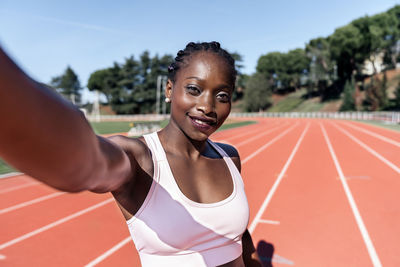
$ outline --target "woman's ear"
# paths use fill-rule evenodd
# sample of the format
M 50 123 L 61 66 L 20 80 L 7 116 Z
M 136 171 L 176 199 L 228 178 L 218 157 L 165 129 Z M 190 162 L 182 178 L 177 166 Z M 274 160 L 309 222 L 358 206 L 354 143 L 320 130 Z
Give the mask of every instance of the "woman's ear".
M 171 99 L 173 87 L 173 82 L 169 79 L 168 79 L 166 84 L 165 93 L 165 98 L 167 99 Z

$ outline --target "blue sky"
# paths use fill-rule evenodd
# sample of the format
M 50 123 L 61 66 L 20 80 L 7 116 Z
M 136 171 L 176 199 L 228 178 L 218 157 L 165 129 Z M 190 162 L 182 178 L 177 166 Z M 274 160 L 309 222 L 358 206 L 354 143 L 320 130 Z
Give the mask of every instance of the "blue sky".
M 308 0 L 298 1 L 224 0 L 182 1 L 178 0 L 160 1 L 107 1 L 99 0 L 75 1 L 54 1 L 0 0 L 0 43 L 29 75 L 40 81 L 48 83 L 51 78 L 60 74 L 70 65 L 78 75 L 83 86 L 87 84 L 88 76 L 95 70 L 111 66 L 114 61 L 123 62 L 124 58 L 132 55 L 136 57 L 146 50 L 150 51 L 151 55 L 168 53 L 173 55 L 190 41 L 219 41 L 226 50 L 239 52 L 244 58 L 244 73 L 253 74 L 259 56 L 276 50 L 283 52 L 299 47 L 303 48 L 310 39 L 331 34 L 337 28 L 345 25 L 354 19 L 366 15 L 371 15 L 385 11 L 396 4 L 400 4 L 399 0 L 344 0 L 326 1 Z M 92 99 L 92 95 L 85 90 L 84 101 Z

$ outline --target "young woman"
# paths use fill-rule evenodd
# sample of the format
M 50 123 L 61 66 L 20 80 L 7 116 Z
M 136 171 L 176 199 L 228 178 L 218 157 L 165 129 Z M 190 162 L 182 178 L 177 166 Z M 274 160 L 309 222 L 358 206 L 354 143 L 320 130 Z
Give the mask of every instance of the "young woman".
M 73 106 L 26 76 L 0 48 L 0 115 L 3 119 L 0 134 L 0 156 L 17 168 L 43 182 L 60 190 L 71 192 L 86 190 L 98 193 L 111 192 L 125 217 L 143 266 L 261 266 L 247 228 L 249 216 L 248 206 L 240 173 L 240 158 L 235 148 L 229 145 L 214 143 L 207 138 L 219 128 L 229 115 L 236 76 L 233 58 L 216 42 L 206 43 L 189 43 L 184 50 L 179 51 L 175 60 L 168 68 L 169 74 L 166 91 L 166 100 L 171 103 L 171 116 L 169 124 L 161 131 L 135 139 L 118 136 L 107 139 L 95 135 L 81 112 Z

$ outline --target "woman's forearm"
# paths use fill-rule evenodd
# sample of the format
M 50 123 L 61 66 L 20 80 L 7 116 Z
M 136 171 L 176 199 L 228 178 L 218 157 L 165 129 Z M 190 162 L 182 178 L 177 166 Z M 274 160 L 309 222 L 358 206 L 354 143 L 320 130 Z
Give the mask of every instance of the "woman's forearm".
M 53 92 L 41 86 L 24 74 L 0 48 L 0 116 L 1 120 L 0 141 L 0 156 L 18 169 L 54 187 L 68 191 L 78 191 L 101 185 L 103 180 L 113 178 L 115 183 L 122 183 L 130 171 L 129 160 L 123 151 L 116 146 L 103 140 L 98 139 L 83 115 L 77 108 Z M 103 185 L 107 187 L 107 182 Z

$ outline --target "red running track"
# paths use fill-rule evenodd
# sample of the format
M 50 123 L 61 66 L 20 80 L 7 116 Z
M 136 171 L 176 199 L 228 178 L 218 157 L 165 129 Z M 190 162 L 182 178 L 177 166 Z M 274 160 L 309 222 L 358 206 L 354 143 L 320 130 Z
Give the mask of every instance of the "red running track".
M 269 119 L 258 119 L 258 124 L 222 131 L 213 135 L 212 139 L 226 142 L 235 145 L 241 154 L 242 172 L 250 207 L 249 229 L 252 233 L 253 239 L 266 266 L 369 266 L 400 266 L 400 256 L 397 244 L 400 237 L 400 207 L 399 203 L 400 169 L 400 133 L 350 121 L 306 119 Z M 0 180 L 0 266 L 140 266 L 139 258 L 131 240 L 122 215 L 109 194 L 98 195 L 87 192 L 72 194 L 58 192 L 24 175 Z

